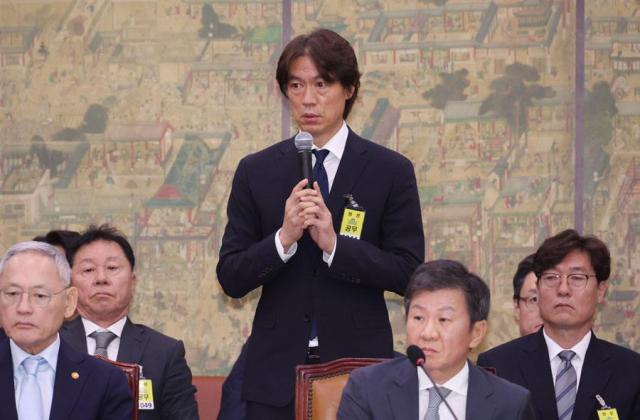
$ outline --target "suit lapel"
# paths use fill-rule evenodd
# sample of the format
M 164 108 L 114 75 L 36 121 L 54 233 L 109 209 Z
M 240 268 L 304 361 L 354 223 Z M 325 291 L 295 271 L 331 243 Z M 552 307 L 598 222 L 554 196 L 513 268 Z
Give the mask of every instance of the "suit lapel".
M 85 384 L 90 378 L 91 372 L 84 368 L 83 363 L 83 355 L 75 351 L 62 339 L 61 340 L 56 370 L 50 420 L 66 420 L 74 417 L 71 414 Z
M 555 402 L 555 387 L 552 374 L 548 351 L 541 328 L 537 333 L 530 335 L 528 340 L 523 340 L 521 344 L 521 350 L 518 355 L 521 374 L 526 386 L 532 393 L 533 404 L 536 408 L 538 417 L 547 420 L 558 419 L 557 408 Z
M 0 395 L 3 401 L 1 412 L 2 412 L 2 418 L 6 418 L 8 420 L 18 420 L 17 415 L 17 410 L 15 402 L 15 394 L 14 381 L 13 364 L 11 352 L 9 344 L 9 338 L 5 337 L 0 342 Z
M 140 364 L 142 360 L 142 355 L 146 346 L 149 337 L 145 332 L 143 328 L 133 324 L 128 317 L 123 329 L 118 353 L 117 357 L 117 361 L 128 363 L 135 363 Z
M 329 195 L 329 199 L 327 205 L 333 216 L 333 223 L 335 227 L 340 225 L 344 203 L 344 194 L 353 193 L 353 189 L 355 184 L 365 167 L 368 160 L 367 154 L 366 141 L 358 136 L 349 129 L 349 133 L 344 152 L 342 157 Z M 354 197 L 357 201 L 358 197 Z
M 607 361 L 610 356 L 605 352 L 601 350 L 600 341 L 593 333 L 590 341 L 582 368 L 580 381 L 578 389 L 574 411 L 572 415 L 572 420 L 584 420 L 588 419 L 596 412 L 597 406 L 595 395 L 601 393 L 605 387 L 611 375 L 611 370 L 608 365 Z M 607 395 L 602 396 L 607 402 Z
M 84 353 L 88 353 L 87 344 L 86 332 L 80 316 L 77 316 L 76 318 L 64 324 L 61 329 L 61 337 L 70 345 L 76 350 Z
M 417 372 L 415 367 L 411 365 L 409 360 L 405 358 L 405 363 L 401 364 L 391 386 L 389 388 L 387 393 L 392 412 L 396 420 L 414 419 L 418 419 L 418 395 L 419 389 Z
M 471 363 L 467 362 L 469 367 L 469 383 L 467 393 L 466 412 L 468 418 L 472 414 L 473 418 L 484 419 L 492 419 L 494 415 L 495 407 L 490 398 L 494 392 L 492 384 L 484 377 L 482 372 L 475 366 Z

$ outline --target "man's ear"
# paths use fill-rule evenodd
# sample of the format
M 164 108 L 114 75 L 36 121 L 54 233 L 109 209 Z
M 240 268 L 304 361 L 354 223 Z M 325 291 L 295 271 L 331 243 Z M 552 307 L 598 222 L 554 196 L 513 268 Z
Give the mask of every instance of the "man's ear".
M 76 287 L 70 286 L 66 292 L 64 317 L 69 318 L 73 315 L 76 309 L 77 305 L 78 295 L 78 291 Z
M 472 338 L 469 346 L 472 350 L 479 345 L 483 340 L 487 332 L 488 326 L 487 320 L 481 320 L 474 323 L 472 327 L 471 332 Z

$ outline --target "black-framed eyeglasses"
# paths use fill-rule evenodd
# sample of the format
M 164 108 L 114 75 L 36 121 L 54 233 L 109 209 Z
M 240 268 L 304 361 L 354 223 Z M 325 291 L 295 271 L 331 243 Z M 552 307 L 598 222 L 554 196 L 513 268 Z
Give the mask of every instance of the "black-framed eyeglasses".
M 566 278 L 569 288 L 576 290 L 580 290 L 585 288 L 589 278 L 597 276 L 595 274 L 573 273 L 567 274 L 563 274 L 551 272 L 545 272 L 540 275 L 539 280 L 542 287 L 549 289 L 556 289 L 560 284 L 562 278 Z
M 533 309 L 538 307 L 538 296 L 522 297 L 520 296 L 517 298 L 519 302 L 523 302 L 523 306 L 527 309 Z
M 40 307 L 46 307 L 51 301 L 53 297 L 58 295 L 67 290 L 70 287 L 68 286 L 57 292 L 51 292 L 44 290 L 33 290 L 25 291 L 19 288 L 13 287 L 8 287 L 0 290 L 0 302 L 6 306 L 11 306 L 20 302 L 23 294 L 27 294 L 30 302 L 34 305 Z

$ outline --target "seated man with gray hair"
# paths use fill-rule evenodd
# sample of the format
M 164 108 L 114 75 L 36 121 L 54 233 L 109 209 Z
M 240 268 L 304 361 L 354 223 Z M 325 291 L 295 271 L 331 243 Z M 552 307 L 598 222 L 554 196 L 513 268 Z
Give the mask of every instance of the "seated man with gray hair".
M 78 292 L 70 283 L 70 268 L 64 255 L 52 245 L 40 242 L 29 241 L 16 244 L 7 251 L 0 261 L 0 319 L 7 337 L 0 339 L 0 404 L 2 408 L 2 418 L 8 420 L 130 420 L 133 416 L 133 401 L 126 377 L 121 370 L 104 362 L 74 350 L 59 337 L 58 331 L 65 318 L 72 315 L 76 307 Z

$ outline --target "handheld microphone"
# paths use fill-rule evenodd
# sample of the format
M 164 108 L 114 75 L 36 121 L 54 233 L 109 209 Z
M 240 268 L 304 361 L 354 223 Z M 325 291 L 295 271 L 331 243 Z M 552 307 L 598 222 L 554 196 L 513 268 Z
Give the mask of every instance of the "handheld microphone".
M 440 391 L 440 390 L 436 383 L 431 377 L 424 365 L 425 361 L 425 355 L 423 351 L 418 346 L 414 345 L 410 345 L 407 349 L 407 356 L 412 363 L 416 366 L 421 367 L 423 371 L 431 382 L 433 386 L 441 400 L 444 403 L 454 419 L 458 420 L 455 414 L 450 406 Z
M 313 188 L 312 156 L 313 137 L 309 132 L 301 131 L 294 137 L 294 143 L 300 158 L 300 162 L 301 178 L 304 179 L 306 178 L 308 182 L 306 188 L 310 189 Z

